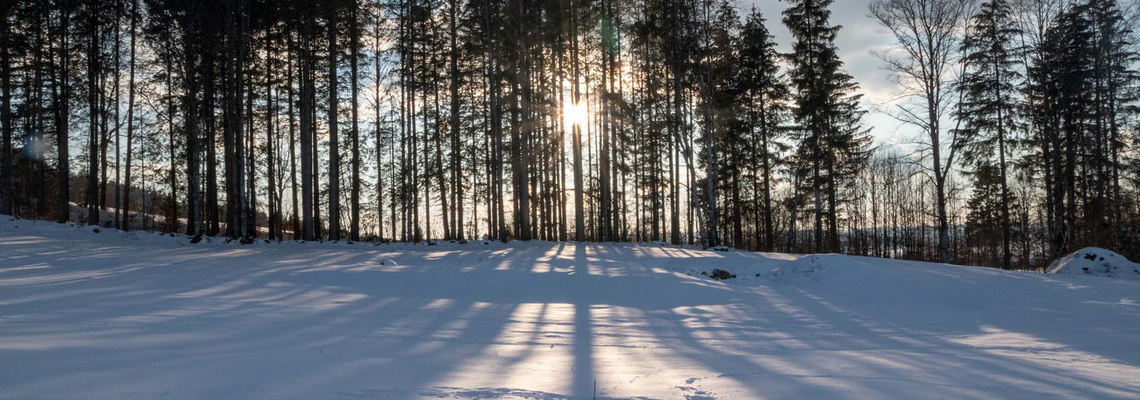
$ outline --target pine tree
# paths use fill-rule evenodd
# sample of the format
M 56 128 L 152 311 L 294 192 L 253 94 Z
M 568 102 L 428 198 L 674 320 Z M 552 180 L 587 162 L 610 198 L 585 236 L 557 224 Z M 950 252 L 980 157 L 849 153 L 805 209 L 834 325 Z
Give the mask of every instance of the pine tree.
M 1131 115 L 1135 116 L 1138 112 L 1136 107 L 1140 104 L 1140 71 L 1135 70 L 1140 63 L 1140 55 L 1135 46 L 1134 24 L 1127 21 L 1119 3 L 1114 0 L 1089 0 L 1088 11 L 1093 33 L 1091 45 L 1094 51 L 1092 70 L 1092 87 L 1095 104 L 1092 128 L 1094 152 L 1100 189 L 1093 193 L 1092 209 L 1101 208 L 1103 214 L 1097 218 L 1103 221 L 1100 227 L 1093 227 L 1092 231 L 1106 231 L 1097 241 L 1110 244 L 1115 248 L 1130 248 L 1135 238 L 1128 237 L 1124 231 L 1127 222 L 1123 221 L 1124 199 L 1121 195 L 1122 166 L 1122 150 L 1125 146 L 1125 130 Z
M 1028 74 L 1029 84 L 1026 90 L 1031 119 L 1036 130 L 1032 142 L 1042 150 L 1041 167 L 1045 170 L 1047 194 L 1051 198 L 1048 210 L 1050 257 L 1057 258 L 1079 246 L 1123 244 L 1127 239 L 1120 229 L 1119 194 L 1121 122 L 1130 112 L 1127 104 L 1135 104 L 1137 72 L 1128 65 L 1134 65 L 1138 57 L 1128 44 L 1130 33 L 1113 1 L 1090 0 L 1070 7 L 1051 22 L 1037 50 Z
M 964 144 L 963 158 L 974 165 L 994 166 L 998 169 L 996 181 L 1000 188 L 1000 202 L 1007 205 L 1011 204 L 1008 182 L 1010 166 L 1015 139 L 1014 134 L 1019 131 L 1016 112 L 1017 102 L 1016 94 L 1021 75 L 1016 69 L 1019 49 L 1014 48 L 1014 39 L 1022 33 L 1013 26 L 1010 7 L 1005 0 L 992 0 L 981 5 L 980 10 L 971 20 L 963 46 L 965 73 L 959 82 L 964 97 L 957 117 L 966 121 L 967 139 Z M 1012 267 L 1011 235 L 1009 207 L 1002 207 L 999 223 L 1002 242 L 1002 268 L 1008 269 Z
M 701 3 L 698 29 L 701 33 L 695 67 L 700 95 L 701 134 L 696 141 L 702 146 L 698 153 L 706 176 L 701 181 L 700 213 L 703 232 L 702 242 L 706 247 L 719 246 L 722 242 L 720 220 L 722 213 L 720 195 L 721 187 L 728 187 L 735 207 L 740 205 L 738 186 L 733 178 L 738 172 L 740 158 L 737 150 L 741 142 L 740 125 L 734 107 L 738 100 L 739 92 L 733 82 L 736 59 L 734 37 L 739 29 L 738 16 L 733 8 L 722 2 L 705 1 Z M 741 226 L 733 224 L 734 239 L 740 239 Z
M 787 118 L 787 102 L 790 97 L 789 88 L 780 73 L 779 56 L 774 39 L 765 26 L 764 17 L 753 8 L 741 30 L 737 81 L 737 90 L 741 91 L 742 97 L 739 103 L 745 124 L 748 153 L 754 184 L 754 209 L 757 214 L 753 219 L 755 225 L 756 247 L 765 251 L 775 251 L 775 227 L 772 194 L 774 186 L 775 173 L 780 155 L 787 148 L 782 142 L 784 134 L 782 126 Z
M 989 159 L 975 161 L 972 173 L 974 184 L 971 196 L 967 201 L 968 214 L 966 218 L 965 233 L 970 252 L 978 258 L 972 261 L 983 265 L 997 260 L 992 260 L 992 254 L 1002 254 L 1003 260 L 1006 253 L 994 244 L 1000 242 L 1004 245 L 1004 239 L 1008 233 L 1008 213 L 1010 196 L 999 167 L 991 163 Z
M 793 113 L 798 124 L 795 130 L 795 138 L 799 140 L 796 162 L 809 171 L 809 178 L 814 204 L 814 251 L 819 252 L 839 252 L 838 214 L 839 192 L 845 181 L 852 178 L 866 156 L 869 139 L 859 123 L 862 113 L 858 105 L 857 83 L 843 71 L 834 42 L 840 27 L 829 25 L 831 0 L 793 0 L 791 7 L 784 11 L 784 22 L 794 37 L 793 52 L 788 54 L 795 107 Z M 824 222 L 827 218 L 827 235 L 824 237 Z

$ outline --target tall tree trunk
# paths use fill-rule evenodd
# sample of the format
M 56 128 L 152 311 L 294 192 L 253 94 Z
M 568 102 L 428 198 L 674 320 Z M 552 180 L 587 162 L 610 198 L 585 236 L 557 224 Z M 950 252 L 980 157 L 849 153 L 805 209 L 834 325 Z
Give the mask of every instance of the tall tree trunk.
M 450 40 L 449 74 L 450 78 L 450 111 L 451 145 L 451 175 L 453 215 L 454 225 L 452 233 L 455 239 L 463 240 L 464 210 L 463 206 L 462 157 L 460 146 L 460 100 L 459 96 L 460 78 L 458 64 L 459 53 L 458 42 L 457 14 L 459 5 L 458 0 L 450 0 L 450 16 L 449 20 Z
M 68 222 L 70 218 L 70 186 L 69 135 L 71 90 L 70 77 L 70 37 L 69 32 L 72 10 L 69 3 L 64 3 L 60 10 L 59 41 L 59 60 L 54 72 L 57 78 L 52 81 L 59 83 L 53 84 L 55 116 L 55 127 L 57 131 L 58 186 L 58 195 L 56 203 L 56 222 L 63 223 Z
M 337 36 L 338 10 L 334 7 L 330 6 L 328 26 L 328 50 L 329 108 L 328 112 L 329 138 L 329 239 L 335 241 L 340 239 L 340 159 L 338 109 L 338 91 Z
M 380 40 L 376 39 L 373 57 L 374 79 L 374 91 L 375 117 L 374 124 L 377 172 L 376 176 L 377 232 L 377 239 L 384 240 L 384 175 L 383 149 L 381 108 L 381 83 L 383 78 L 381 66 L 381 57 Z M 374 34 L 376 38 L 380 37 L 381 24 L 378 16 L 374 23 Z M 395 218 L 392 212 L 390 218 L 394 224 Z M 391 237 L 396 238 L 394 229 Z
M 124 230 L 120 223 L 123 210 L 122 201 L 121 157 L 120 110 L 121 97 L 120 90 L 121 64 L 121 36 L 120 32 L 123 7 L 120 0 L 116 0 L 115 5 L 114 32 L 114 82 L 113 86 L 114 100 L 114 130 L 115 176 L 114 217 L 111 224 L 121 230 Z
M 517 204 L 516 225 L 516 237 L 522 240 L 531 240 L 531 204 L 529 179 L 530 147 L 531 132 L 533 128 L 533 123 L 531 111 L 531 67 L 530 44 L 527 29 L 529 28 L 531 9 L 526 5 L 524 0 L 519 0 L 519 19 L 518 28 L 520 69 L 515 84 L 515 97 L 514 102 L 518 111 L 512 125 L 514 157 L 513 156 L 516 186 L 515 196 Z
M 28 90 L 30 106 L 33 111 L 29 117 L 34 119 L 28 123 L 34 127 L 33 141 L 39 144 L 35 149 L 36 193 L 35 215 L 41 218 L 47 217 L 47 195 L 48 191 L 47 178 L 47 166 L 45 154 L 46 142 L 46 116 L 43 103 L 44 71 L 44 49 L 46 41 L 43 34 L 44 22 L 47 13 L 37 12 L 33 20 L 31 29 L 35 31 L 32 47 L 32 62 L 34 73 L 32 80 L 33 89 Z M 10 202 L 14 212 L 15 204 Z M 9 63 L 8 68 L 13 68 Z
M 215 115 L 216 87 L 216 62 L 212 51 L 204 53 L 204 60 L 202 60 L 204 90 L 201 110 L 201 118 L 205 133 L 204 137 L 206 160 L 206 181 L 205 206 L 205 219 L 209 221 L 206 230 L 206 235 L 215 236 L 219 234 L 221 222 L 220 207 L 218 195 L 216 125 Z
M 680 50 L 672 49 L 674 59 L 672 67 L 673 112 L 672 120 L 669 125 L 672 132 L 670 153 L 673 160 L 671 164 L 672 174 L 671 211 L 670 240 L 672 244 L 678 245 L 682 242 L 680 223 L 680 206 L 682 186 L 680 182 L 681 175 L 680 158 L 681 149 L 686 146 L 682 143 L 684 136 L 684 116 L 683 112 L 684 100 L 682 81 L 683 77 L 682 68 L 676 54 Z
M 133 146 L 134 125 L 135 82 L 136 52 L 136 38 L 138 14 L 138 0 L 130 0 L 132 4 L 130 14 L 130 56 L 128 70 L 128 85 L 127 124 L 124 172 L 124 180 L 122 184 L 123 199 L 122 204 L 123 213 L 120 230 L 130 230 L 130 211 L 132 180 L 131 171 Z
M 13 215 L 13 188 L 12 135 L 13 131 L 11 113 L 11 66 L 10 51 L 11 47 L 9 17 L 7 12 L 0 12 L 0 85 L 2 85 L 2 94 L 0 94 L 0 123 L 2 123 L 2 141 L 0 141 L 0 214 Z
M 351 0 L 350 17 L 350 64 L 351 108 L 351 175 L 350 204 L 351 212 L 350 219 L 349 240 L 360 241 L 360 210 L 361 182 L 360 177 L 361 161 L 359 123 L 359 79 L 358 74 L 359 68 L 360 46 L 359 39 L 361 35 L 359 27 L 359 13 L 357 0 Z
M 1010 195 L 1007 181 L 1008 177 L 1007 172 L 1005 122 L 1004 110 L 1001 106 L 1002 93 L 1000 84 L 995 84 L 992 89 L 998 103 L 997 112 L 997 135 L 999 156 L 1001 199 L 1001 223 L 1003 247 L 1002 260 L 1002 269 L 1012 269 L 1011 233 L 1010 208 L 1013 206 L 1010 201 Z M 1001 83 L 1003 78 L 1000 66 L 994 64 L 995 83 Z
M 600 228 L 599 236 L 601 241 L 613 241 L 613 218 L 611 184 L 610 180 L 611 162 L 611 137 L 612 127 L 609 101 L 607 100 L 609 96 L 607 83 L 609 68 L 603 66 L 601 85 L 604 91 L 601 96 L 600 109 L 601 118 L 600 135 L 600 147 L 598 163 L 599 206 L 600 210 L 599 224 Z
M 187 219 L 186 234 L 197 237 L 202 234 L 201 219 L 201 192 L 200 172 L 201 148 L 198 119 L 199 115 L 198 105 L 197 50 L 194 44 L 198 39 L 188 29 L 184 37 L 184 82 L 186 90 L 184 97 L 185 121 L 185 132 L 187 144 Z M 197 15 L 190 15 L 187 19 L 192 20 L 196 19 Z M 208 184 L 213 185 L 213 181 Z
M 296 240 L 303 237 L 303 229 L 301 225 L 301 218 L 299 209 L 300 205 L 298 197 L 297 155 L 296 116 L 294 110 L 294 103 L 297 99 L 294 95 L 294 74 L 293 57 L 287 57 L 286 71 L 287 121 L 289 133 L 289 144 L 290 184 L 292 211 L 291 219 L 292 239 Z M 292 34 L 286 34 L 288 52 L 296 52 Z
M 312 101 L 313 83 L 313 65 L 310 39 L 307 35 L 302 37 L 300 61 L 301 65 L 299 76 L 301 87 L 299 111 L 300 115 L 300 147 L 301 185 L 302 191 L 301 202 L 302 240 L 316 240 L 313 211 L 315 194 L 314 190 L 313 163 L 313 107 Z M 307 26 L 311 21 L 306 21 Z
M 268 239 L 273 240 L 281 240 L 280 201 L 278 186 L 278 174 L 277 137 L 279 133 L 276 124 L 277 111 L 275 107 L 276 96 L 273 90 L 274 76 L 273 39 L 267 31 L 265 43 L 266 48 L 265 67 L 266 115 L 265 119 L 266 125 L 266 137 L 265 146 L 267 171 L 268 229 Z
M 246 185 L 246 141 L 244 125 L 243 95 L 245 78 L 244 68 L 247 42 L 248 16 L 248 3 L 244 0 L 238 0 L 229 5 L 227 12 L 227 51 L 225 76 L 224 99 L 225 136 L 229 145 L 226 152 L 227 184 L 227 197 L 230 204 L 227 230 L 231 238 L 240 240 L 244 243 L 251 242 L 250 231 L 251 223 L 248 213 L 250 209 Z
M 814 203 L 814 236 L 813 240 L 815 253 L 824 253 L 823 202 L 823 176 L 821 172 L 822 157 L 824 157 L 821 145 L 821 133 L 816 130 L 812 132 L 812 148 L 813 160 L 811 161 L 812 167 L 812 187 Z
M 87 70 L 88 110 L 88 171 L 86 196 L 87 210 L 87 224 L 97 226 L 100 222 L 100 208 L 98 196 L 98 180 L 100 169 L 99 159 L 100 135 L 99 127 L 100 123 L 99 90 L 99 82 L 102 76 L 101 59 L 101 46 L 99 28 L 101 26 L 98 13 L 89 9 L 88 24 Z
M 494 228 L 499 240 L 504 242 L 508 240 L 505 218 L 505 198 L 503 176 L 503 165 L 504 151 L 502 127 L 502 96 L 501 79 L 502 69 L 498 59 L 498 50 L 492 50 L 491 75 L 491 123 L 492 145 L 492 185 L 494 189 L 494 195 L 492 199 L 495 203 L 494 209 L 495 219 L 498 222 Z
M 442 117 L 441 106 L 439 102 L 439 87 L 434 81 L 432 84 L 435 107 L 435 125 L 433 141 L 435 146 L 435 158 L 434 162 L 435 168 L 433 174 L 436 178 L 440 193 L 440 203 L 443 231 L 443 238 L 448 240 L 452 239 L 451 232 L 451 226 L 449 213 L 447 188 L 443 173 L 444 165 L 444 160 L 442 154 L 443 136 L 442 127 Z
M 766 251 L 775 251 L 775 239 L 772 201 L 771 197 L 772 187 L 772 177 L 773 175 L 771 158 L 769 150 L 769 140 L 773 129 L 768 122 L 767 113 L 761 120 L 760 130 L 762 130 L 760 147 L 761 155 L 761 168 L 763 185 L 762 194 L 763 226 L 764 236 L 765 242 L 761 248 Z
M 110 141 L 109 129 L 110 107 L 110 95 L 107 88 L 109 76 L 117 72 L 111 71 L 106 61 L 100 61 L 100 78 L 98 84 L 99 92 L 98 96 L 99 140 L 99 178 L 98 185 L 99 189 L 98 206 L 101 210 L 108 207 L 107 196 L 108 184 L 108 153 Z M 101 47 L 108 38 L 100 38 Z M 117 58 L 117 54 L 113 53 L 108 57 Z

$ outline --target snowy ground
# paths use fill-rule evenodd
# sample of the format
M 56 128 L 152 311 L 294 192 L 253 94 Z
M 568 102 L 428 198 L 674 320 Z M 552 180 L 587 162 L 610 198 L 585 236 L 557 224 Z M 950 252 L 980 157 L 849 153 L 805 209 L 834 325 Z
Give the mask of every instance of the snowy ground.
M 848 257 L 716 252 L 658 246 L 543 243 L 409 245 L 188 243 L 188 239 L 56 225 L 0 217 L 0 399 L 160 399 L 641 398 L 685 399 L 956 398 L 1140 398 L 1140 282 L 1081 276 L 1024 274 L 977 268 Z M 740 276 L 724 283 L 699 275 L 717 267 Z

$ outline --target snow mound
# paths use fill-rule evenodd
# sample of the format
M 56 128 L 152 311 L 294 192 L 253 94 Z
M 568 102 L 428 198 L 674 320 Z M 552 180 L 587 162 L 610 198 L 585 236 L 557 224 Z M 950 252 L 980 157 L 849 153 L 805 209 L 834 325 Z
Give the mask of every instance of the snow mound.
M 847 256 L 835 254 L 824 254 L 820 255 L 806 255 L 794 260 L 781 264 L 770 272 L 770 279 L 781 283 L 814 282 L 834 277 L 841 274 L 846 275 L 853 272 L 854 266 L 859 263 Z
M 1140 280 L 1140 264 L 1135 263 L 1115 252 L 1106 249 L 1094 247 L 1086 247 L 1053 262 L 1047 270 L 1047 274 L 1086 275 L 1125 279 Z

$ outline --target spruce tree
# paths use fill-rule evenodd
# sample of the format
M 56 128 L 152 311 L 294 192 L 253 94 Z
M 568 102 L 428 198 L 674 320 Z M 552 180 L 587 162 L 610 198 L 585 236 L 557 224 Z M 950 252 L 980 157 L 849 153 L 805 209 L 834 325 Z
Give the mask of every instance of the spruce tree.
M 978 166 L 984 165 L 996 167 L 997 175 L 995 180 L 1000 189 L 1000 203 L 1008 206 L 1001 208 L 999 224 L 1002 234 L 1002 268 L 1011 269 L 1010 191 L 1008 186 L 1009 172 L 1015 140 L 1014 134 L 1020 130 L 1017 120 L 1017 89 L 1022 76 L 1016 69 L 1018 57 L 1014 41 L 1021 33 L 1011 19 L 1010 8 L 1005 0 L 992 0 L 981 5 L 980 10 L 971 20 L 963 46 L 965 73 L 960 79 L 960 88 L 963 92 L 958 118 L 966 120 L 967 138 L 964 144 L 963 155 L 966 161 Z
M 767 251 L 774 251 L 775 239 L 775 226 L 772 194 L 775 181 L 775 173 L 780 155 L 787 148 L 783 141 L 784 133 L 783 126 L 788 116 L 787 104 L 790 94 L 786 81 L 781 75 L 779 58 L 774 37 L 765 26 L 765 19 L 754 8 L 746 19 L 740 33 L 736 88 L 742 92 L 739 105 L 746 131 L 745 135 L 753 181 L 754 193 L 753 208 L 757 214 L 754 219 L 757 248 Z
M 1077 247 L 1091 245 L 1122 246 L 1127 239 L 1120 228 L 1116 203 L 1121 202 L 1119 185 L 1122 120 L 1136 113 L 1126 105 L 1135 103 L 1136 71 L 1128 66 L 1135 66 L 1136 54 L 1128 44 L 1129 31 L 1116 11 L 1114 1 L 1092 0 L 1072 6 L 1052 21 L 1029 70 L 1028 105 L 1036 131 L 1031 141 L 1042 150 L 1041 164 L 1046 176 L 1047 196 L 1051 196 L 1048 210 L 1050 258 L 1057 258 Z
M 838 208 L 840 186 L 850 180 L 866 158 L 869 138 L 859 122 L 863 113 L 859 107 L 858 86 L 850 75 L 843 72 L 834 41 L 840 28 L 829 24 L 831 0 L 791 0 L 792 6 L 784 11 L 784 22 L 794 37 L 793 52 L 787 55 L 790 66 L 790 76 L 793 89 L 794 114 L 797 124 L 793 135 L 799 142 L 796 160 L 800 168 L 807 169 L 814 203 L 814 252 L 839 252 Z M 827 219 L 827 237 L 824 236 L 824 219 Z

